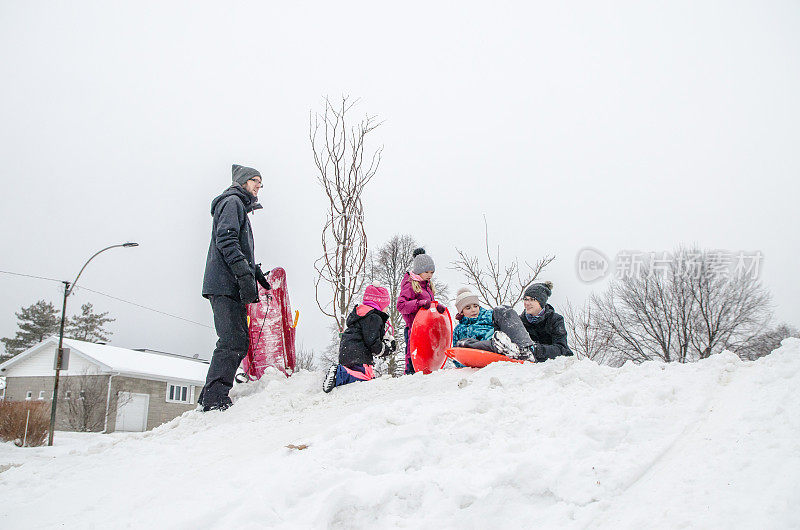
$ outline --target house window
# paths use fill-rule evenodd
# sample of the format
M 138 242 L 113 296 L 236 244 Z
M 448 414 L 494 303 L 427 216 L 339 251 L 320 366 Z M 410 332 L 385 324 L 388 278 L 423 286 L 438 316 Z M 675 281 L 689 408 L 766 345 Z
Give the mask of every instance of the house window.
M 29 391 L 26 392 L 26 400 L 31 400 L 32 398 L 33 392 L 29 390 Z
M 79 393 L 79 398 L 80 400 L 84 400 L 86 396 L 85 395 L 85 391 L 81 390 Z
M 70 400 L 72 395 L 72 391 L 68 390 L 65 393 L 65 400 Z
M 44 400 L 45 398 L 45 391 L 43 390 L 42 389 L 39 393 L 39 395 L 38 399 L 40 400 Z
M 166 402 L 179 403 L 192 404 L 193 402 L 194 387 L 190 385 L 183 385 L 175 383 L 167 383 L 166 396 Z

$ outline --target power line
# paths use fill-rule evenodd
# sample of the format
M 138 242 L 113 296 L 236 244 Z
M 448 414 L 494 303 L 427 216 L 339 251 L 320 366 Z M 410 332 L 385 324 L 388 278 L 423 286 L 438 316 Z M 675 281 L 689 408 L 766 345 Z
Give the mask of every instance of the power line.
M 0 270 L 0 273 L 8 274 L 11 275 L 31 278 L 52 281 L 60 283 L 64 283 L 64 281 L 56 279 L 44 277 L 13 272 Z
M 205 324 L 183 317 L 162 311 L 111 295 L 82 286 L 76 286 L 77 289 L 81 289 L 112 299 L 135 306 L 136 307 L 190 323 L 210 329 L 214 329 L 214 328 Z M 60 283 L 64 283 L 64 281 L 56 279 L 7 271 L 0 270 L 0 273 L 43 280 L 52 281 Z
M 214 328 L 205 324 L 183 317 L 162 311 L 146 306 L 114 296 L 82 286 L 77 286 L 76 289 L 82 289 L 99 295 L 135 306 L 147 310 L 163 315 L 177 319 L 200 326 L 210 329 L 214 329 Z

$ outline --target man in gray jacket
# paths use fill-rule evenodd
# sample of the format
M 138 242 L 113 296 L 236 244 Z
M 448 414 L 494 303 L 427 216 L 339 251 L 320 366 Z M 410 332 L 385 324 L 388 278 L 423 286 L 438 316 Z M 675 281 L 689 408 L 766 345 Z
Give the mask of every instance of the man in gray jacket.
M 247 318 L 247 304 L 258 301 L 257 281 L 268 290 L 269 285 L 254 257 L 254 242 L 248 214 L 263 207 L 258 203 L 257 195 L 262 185 L 262 179 L 258 170 L 233 164 L 232 169 L 233 183 L 228 189 L 212 201 L 211 212 L 213 219 L 212 235 L 208 253 L 203 283 L 203 296 L 210 300 L 218 339 L 209 368 L 206 382 L 198 401 L 204 411 L 227 409 L 232 403 L 228 395 L 233 383 L 237 368 L 247 353 L 249 345 Z

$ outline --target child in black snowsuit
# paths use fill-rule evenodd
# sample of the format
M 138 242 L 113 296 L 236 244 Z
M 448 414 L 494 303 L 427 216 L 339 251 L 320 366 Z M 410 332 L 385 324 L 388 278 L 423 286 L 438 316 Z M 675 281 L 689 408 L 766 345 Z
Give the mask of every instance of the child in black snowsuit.
M 371 285 L 366 288 L 362 305 L 356 306 L 347 318 L 347 327 L 341 337 L 339 356 L 339 363 L 330 367 L 323 382 L 323 391 L 328 393 L 336 386 L 373 379 L 374 356 L 384 357 L 396 351 L 396 342 L 392 336 L 385 338 L 385 327 L 389 317 L 385 311 L 390 301 L 389 292 L 384 288 Z

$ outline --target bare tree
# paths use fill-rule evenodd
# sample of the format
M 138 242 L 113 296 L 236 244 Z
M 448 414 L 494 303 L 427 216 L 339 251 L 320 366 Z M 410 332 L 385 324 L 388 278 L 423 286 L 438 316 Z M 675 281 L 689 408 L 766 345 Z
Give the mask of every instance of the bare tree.
M 320 361 L 325 369 L 333 364 L 338 364 L 339 354 L 339 347 L 341 340 L 341 334 L 338 330 L 337 326 L 332 324 L 329 329 L 330 335 L 330 340 L 326 346 L 320 354 Z
M 81 432 L 97 432 L 103 430 L 106 422 L 108 391 L 108 376 L 93 370 L 89 369 L 76 374 L 67 376 L 63 388 L 63 393 L 60 397 L 63 409 L 66 414 L 66 422 L 71 429 Z M 117 406 L 125 405 L 125 401 L 118 401 Z M 117 400 L 123 400 L 120 396 Z
M 411 265 L 413 249 L 417 248 L 417 244 L 411 235 L 394 235 L 394 236 L 376 250 L 370 252 L 366 272 L 366 278 L 370 283 L 379 284 L 388 290 L 391 301 L 388 308 L 389 320 L 393 329 L 398 330 L 403 327 L 402 317 L 395 304 L 391 302 L 395 302 L 399 296 L 403 277 Z
M 295 364 L 295 370 L 304 370 L 313 371 L 316 367 L 315 354 L 313 350 L 308 349 L 301 343 L 299 347 L 296 349 Z
M 659 276 L 651 276 L 646 269 L 637 277 L 627 277 L 611 283 L 606 293 L 602 296 L 593 296 L 590 302 L 593 312 L 598 316 L 602 332 L 615 338 L 611 344 L 613 351 L 625 360 L 631 360 L 638 362 L 659 358 L 666 362 L 676 360 L 673 348 L 675 322 L 671 313 L 673 308 L 668 297 L 665 277 Z
M 448 285 L 442 281 L 437 278 L 433 278 L 432 281 L 435 291 L 435 297 L 438 302 L 445 304 L 449 304 L 451 300 L 450 297 L 450 290 Z
M 485 232 L 485 250 L 487 262 L 484 266 L 479 258 L 457 248 L 456 250 L 459 256 L 453 264 L 453 268 L 461 272 L 466 277 L 467 283 L 475 288 L 480 299 L 483 303 L 491 307 L 503 305 L 515 306 L 522 299 L 525 288 L 536 280 L 538 276 L 545 267 L 554 260 L 555 256 L 546 256 L 531 264 L 526 261 L 524 270 L 516 259 L 506 264 L 501 263 L 499 244 L 493 253 L 489 240 L 488 224 L 484 216 Z
M 698 316 L 691 342 L 692 353 L 698 358 L 702 359 L 725 349 L 735 349 L 762 332 L 771 316 L 769 294 L 762 287 L 755 276 L 747 274 L 737 274 L 729 277 L 719 274 L 720 256 L 714 251 L 702 253 L 698 271 L 690 275 L 685 275 L 691 283 L 693 296 L 696 303 Z
M 601 364 L 609 364 L 614 365 L 614 357 L 612 347 L 613 335 L 600 323 L 591 305 L 587 303 L 580 309 L 576 310 L 568 300 L 563 311 L 570 339 L 570 347 L 578 358 L 586 358 Z
M 393 377 L 399 377 L 405 374 L 405 356 L 404 345 L 402 349 L 400 346 L 400 341 L 398 341 L 398 348 L 397 352 L 390 357 L 388 365 L 388 373 Z
M 369 254 L 366 270 L 366 280 L 371 283 L 380 285 L 388 289 L 391 301 L 387 310 L 389 314 L 392 328 L 398 330 L 404 327 L 402 316 L 396 307 L 395 303 L 400 293 L 403 279 L 411 267 L 413 259 L 413 251 L 420 246 L 411 236 L 406 234 L 402 235 L 398 234 L 389 239 L 385 244 Z M 437 300 L 445 304 L 449 302 L 449 289 L 447 285 L 436 278 L 432 279 Z
M 324 111 L 310 116 L 309 136 L 320 183 L 329 199 L 329 209 L 322 233 L 323 254 L 315 263 L 317 277 L 315 285 L 317 303 L 323 313 L 335 320 L 339 333 L 344 330 L 345 320 L 354 298 L 363 286 L 363 275 L 367 254 L 367 238 L 364 226 L 362 195 L 365 187 L 376 174 L 381 159 L 382 147 L 368 153 L 364 143 L 367 135 L 380 125 L 374 116 L 367 115 L 354 125 L 349 124 L 349 119 L 357 100 L 344 96 L 334 105 L 328 97 L 324 101 Z M 327 296 L 319 291 L 322 284 L 328 285 L 332 291 L 332 300 L 328 301 Z
M 386 288 L 389 292 L 391 301 L 387 311 L 389 315 L 389 320 L 398 344 L 398 351 L 404 351 L 405 347 L 404 335 L 401 331 L 405 326 L 401 313 L 397 309 L 395 303 L 400 293 L 403 278 L 410 268 L 413 260 L 413 251 L 420 246 L 411 235 L 404 234 L 396 234 L 376 250 L 370 252 L 366 269 L 366 279 L 369 283 L 378 284 Z M 432 280 L 437 300 L 445 304 L 449 303 L 449 290 L 448 286 L 434 277 Z M 386 361 L 387 365 L 383 371 L 395 375 L 401 375 L 405 367 L 398 367 L 398 360 L 396 356 L 391 356 Z
M 755 277 L 743 275 L 730 276 L 722 273 L 716 252 L 680 248 L 663 268 L 657 268 L 653 262 L 646 263 L 634 273 L 613 281 L 605 294 L 591 297 L 590 306 L 601 333 L 611 337 L 608 349 L 613 352 L 617 361 L 631 360 L 639 362 L 658 358 L 666 362 L 686 362 L 698 360 L 745 343 L 761 330 L 770 317 L 769 296 Z
M 749 340 L 735 348 L 734 350 L 742 359 L 749 360 L 754 360 L 768 355 L 781 346 L 781 342 L 785 339 L 791 337 L 800 338 L 800 329 L 785 323 L 782 324 L 758 334 Z

